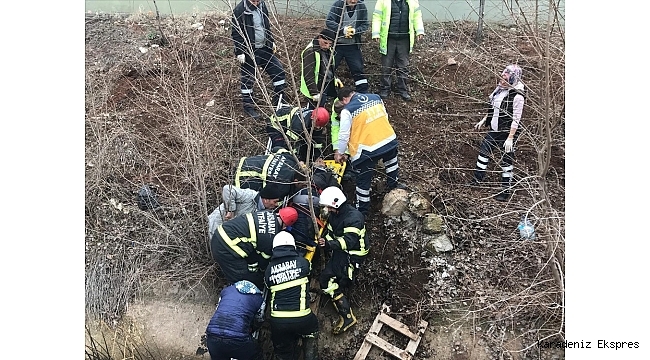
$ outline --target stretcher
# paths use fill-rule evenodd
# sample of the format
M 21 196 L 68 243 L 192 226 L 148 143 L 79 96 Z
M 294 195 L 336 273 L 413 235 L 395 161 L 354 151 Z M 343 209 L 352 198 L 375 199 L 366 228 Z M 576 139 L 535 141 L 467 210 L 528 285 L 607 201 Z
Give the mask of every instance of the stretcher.
M 318 239 L 322 237 L 323 232 L 327 225 L 327 219 L 324 219 L 321 214 L 316 218 L 319 228 L 317 232 L 315 242 L 317 246 L 313 246 L 305 245 L 306 253 L 304 257 L 311 262 L 315 253 L 316 249 L 318 245 Z M 340 184 L 344 174 L 347 162 L 345 162 L 342 164 L 338 163 L 333 160 L 324 160 L 325 166 L 329 169 L 333 171 L 337 176 L 337 182 Z

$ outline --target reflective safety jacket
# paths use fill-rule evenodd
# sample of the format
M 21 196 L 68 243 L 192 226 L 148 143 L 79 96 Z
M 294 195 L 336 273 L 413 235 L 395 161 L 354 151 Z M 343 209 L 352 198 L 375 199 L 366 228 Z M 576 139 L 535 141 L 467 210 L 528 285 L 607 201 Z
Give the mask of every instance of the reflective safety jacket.
M 278 189 L 282 198 L 290 194 L 291 190 L 291 186 L 294 182 L 299 167 L 294 157 L 288 150 L 281 148 L 273 154 L 247 157 L 242 157 L 239 162 L 236 172 L 235 179 L 235 186 L 242 188 L 248 188 L 259 191 L 268 183 L 274 183 L 278 185 Z
M 370 242 L 365 236 L 366 233 L 363 214 L 350 204 L 344 203 L 339 208 L 338 213 L 330 213 L 328 219 L 327 228 L 322 237 L 327 241 L 327 246 L 335 252 L 345 252 L 349 254 L 351 260 L 361 261 L 368 253 L 370 248 Z
M 236 257 L 245 258 L 252 258 L 259 261 L 260 268 L 264 268 L 268 262 L 272 254 L 272 240 L 276 233 L 283 229 L 275 213 L 271 211 L 263 210 L 265 211 L 258 211 L 234 218 L 225 222 L 217 228 L 215 236 L 213 236 L 211 241 L 222 241 L 226 243 L 229 252 Z M 215 245 L 211 245 L 211 249 L 215 249 Z
M 352 118 L 349 133 L 349 138 L 346 144 L 339 130 L 338 147 L 340 152 L 347 151 L 350 155 L 350 161 L 353 163 L 360 158 L 362 150 L 367 156 L 374 157 L 380 155 L 392 149 L 397 146 L 396 135 L 388 120 L 388 116 L 384 104 L 379 95 L 375 94 L 371 94 L 355 93 L 342 112 L 349 111 Z M 341 128 L 343 128 L 345 119 L 342 114 L 341 121 Z
M 310 314 L 311 310 L 309 306 L 310 298 L 309 294 L 310 290 L 309 277 L 311 269 L 311 264 L 304 257 L 300 256 L 294 247 L 289 245 L 286 245 L 273 248 L 273 255 L 265 272 L 265 283 L 271 294 L 271 317 L 278 318 L 294 318 L 306 316 Z
M 307 98 L 312 99 L 312 95 L 319 94 L 323 81 L 328 82 L 334 78 L 334 58 L 331 59 L 330 67 L 327 69 L 327 64 L 332 54 L 332 49 L 325 50 L 320 48 L 317 38 L 310 42 L 308 46 L 301 52 L 301 80 L 300 91 Z
M 311 118 L 313 110 L 308 108 L 292 107 L 285 106 L 279 109 L 268 119 L 267 132 L 271 137 L 276 136 L 282 137 L 283 130 L 290 142 L 299 160 L 306 162 L 307 156 L 307 136 L 304 131 L 310 134 L 313 122 Z M 312 152 L 311 161 L 322 157 L 322 153 L 326 140 L 324 129 L 314 129 L 312 136 Z
M 330 119 L 330 130 L 332 145 L 332 150 L 339 150 L 338 141 L 338 136 L 340 125 L 339 115 L 335 112 L 335 104 L 338 98 L 333 101 L 330 113 L 331 114 Z
M 263 301 L 261 293 L 251 294 L 240 293 L 234 284 L 224 288 L 221 292 L 219 303 L 206 329 L 207 334 L 215 335 L 221 338 L 232 339 L 248 339 L 251 335 L 252 327 L 256 314 L 260 310 Z
M 372 17 L 372 39 L 379 38 L 379 50 L 382 55 L 387 55 L 387 46 L 388 34 L 391 16 L 391 6 L 392 0 L 377 0 Z M 416 35 L 424 34 L 424 29 L 421 11 L 420 9 L 418 0 L 404 0 L 408 4 L 409 10 L 409 31 L 410 47 L 409 52 L 411 52 L 414 44 Z

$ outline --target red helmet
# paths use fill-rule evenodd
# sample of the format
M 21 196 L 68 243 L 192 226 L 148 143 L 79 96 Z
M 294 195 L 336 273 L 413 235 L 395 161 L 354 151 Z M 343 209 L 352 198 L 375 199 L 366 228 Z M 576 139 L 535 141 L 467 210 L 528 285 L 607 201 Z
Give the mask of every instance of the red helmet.
M 279 210 L 278 214 L 280 218 L 285 226 L 291 226 L 297 221 L 298 217 L 298 213 L 296 209 L 292 207 L 284 207 Z
M 329 112 L 323 107 L 319 107 L 312 111 L 315 113 L 316 120 L 315 118 L 315 126 L 318 127 L 322 127 L 326 126 L 329 121 L 330 117 L 330 116 Z

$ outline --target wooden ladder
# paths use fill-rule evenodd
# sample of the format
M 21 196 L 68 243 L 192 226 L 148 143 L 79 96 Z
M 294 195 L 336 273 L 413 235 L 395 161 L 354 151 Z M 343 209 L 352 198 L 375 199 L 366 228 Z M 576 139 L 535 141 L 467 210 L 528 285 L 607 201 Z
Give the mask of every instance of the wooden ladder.
M 353 360 L 364 360 L 371 349 L 373 345 L 378 347 L 399 359 L 408 360 L 412 359 L 426 329 L 428 325 L 427 321 L 421 320 L 418 326 L 418 334 L 412 333 L 406 325 L 396 320 L 389 316 L 384 312 L 389 307 L 384 304 L 382 309 L 376 317 L 362 345 L 356 354 Z M 383 339 L 378 336 L 381 329 L 384 324 L 389 326 L 409 338 L 409 342 L 406 349 L 401 349 Z

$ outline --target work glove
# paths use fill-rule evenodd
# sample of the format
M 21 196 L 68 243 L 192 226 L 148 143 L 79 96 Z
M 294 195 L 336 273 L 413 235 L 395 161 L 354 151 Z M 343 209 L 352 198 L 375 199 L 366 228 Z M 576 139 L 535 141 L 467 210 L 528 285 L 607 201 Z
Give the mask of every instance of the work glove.
M 312 100 L 316 102 L 318 102 L 320 99 L 321 95 L 320 94 L 316 94 L 312 96 Z
M 238 61 L 242 64 L 245 62 L 245 55 L 243 54 L 239 54 L 241 55 L 237 55 L 237 57 L 236 57 Z
M 513 151 L 513 139 L 509 137 L 505 142 L 504 144 L 504 148 L 506 153 L 509 153 Z
M 344 86 L 342 82 L 339 78 L 335 78 L 334 82 L 336 87 L 342 88 Z
M 277 51 L 277 47 L 275 43 L 272 43 L 272 48 L 274 55 Z
M 345 28 L 344 26 L 344 37 L 347 38 L 352 38 L 352 37 L 355 33 L 356 32 L 355 28 L 354 28 L 350 26 L 346 26 Z
M 477 123 L 476 123 L 474 127 L 476 128 L 474 129 L 480 129 L 484 125 L 487 118 L 488 117 L 484 117 L 484 118 Z

